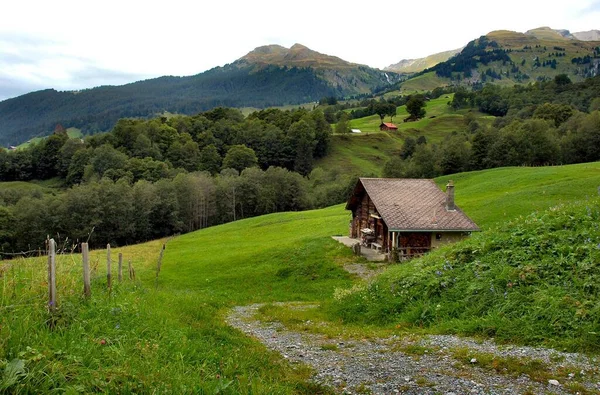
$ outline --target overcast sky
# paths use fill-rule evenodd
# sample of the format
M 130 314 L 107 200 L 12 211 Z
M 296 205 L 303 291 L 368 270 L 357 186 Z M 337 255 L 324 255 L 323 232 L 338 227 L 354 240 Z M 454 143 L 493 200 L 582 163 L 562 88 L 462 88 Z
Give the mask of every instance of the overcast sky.
M 463 46 L 469 41 L 493 30 L 504 29 L 522 32 L 542 25 L 573 32 L 600 29 L 600 0 L 538 1 L 513 0 L 487 1 L 455 0 L 402 1 L 394 0 L 352 1 L 303 0 L 299 2 L 263 0 L 157 1 L 109 0 L 91 2 L 78 0 L 20 0 L 3 3 L 0 27 L 0 101 L 35 90 L 50 88 L 68 90 L 120 84 L 165 75 L 191 75 L 232 62 L 258 46 L 269 44 L 279 44 L 288 47 L 297 42 L 319 52 L 337 56 L 348 61 L 381 68 L 406 58 L 416 58 Z

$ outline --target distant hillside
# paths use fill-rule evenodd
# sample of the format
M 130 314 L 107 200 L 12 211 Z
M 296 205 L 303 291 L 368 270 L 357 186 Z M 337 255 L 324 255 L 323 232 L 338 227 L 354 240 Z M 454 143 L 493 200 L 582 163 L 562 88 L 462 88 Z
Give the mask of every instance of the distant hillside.
M 590 30 L 592 31 L 572 33 L 574 34 L 571 34 L 576 38 L 583 41 L 600 41 L 600 30 Z
M 540 39 L 558 39 L 562 38 L 578 40 L 583 41 L 600 41 L 600 30 L 595 30 L 580 32 L 576 32 L 572 33 L 568 30 L 564 29 L 552 29 L 549 27 L 541 27 L 534 29 L 530 30 L 525 33 L 536 37 Z
M 387 67 L 383 70 L 401 73 L 416 73 L 432 67 L 451 58 L 463 49 L 459 48 L 430 55 L 424 58 L 412 59 L 404 59 L 397 63 Z
M 219 106 L 236 107 L 264 107 L 311 102 L 326 96 L 347 96 L 365 93 L 398 81 L 399 75 L 347 62 L 335 57 L 324 55 L 297 44 L 289 49 L 277 46 L 260 47 L 233 63 L 192 76 L 184 77 L 167 76 L 133 83 L 121 86 L 105 86 L 79 91 L 58 91 L 51 89 L 31 93 L 0 102 L 0 146 L 17 145 L 34 137 L 49 134 L 58 123 L 68 127 L 76 127 L 87 133 L 109 130 L 121 117 L 149 117 L 165 111 L 174 113 L 193 114 Z
M 522 33 L 503 30 L 495 31 L 470 42 L 462 51 L 451 58 L 424 71 L 424 73 L 434 71 L 437 77 L 443 78 L 450 82 L 470 85 L 484 83 L 492 83 L 509 85 L 554 79 L 557 74 L 566 74 L 575 82 L 600 74 L 600 41 L 581 41 L 567 31 L 555 30 L 545 27 Z M 582 36 L 593 37 L 589 31 Z

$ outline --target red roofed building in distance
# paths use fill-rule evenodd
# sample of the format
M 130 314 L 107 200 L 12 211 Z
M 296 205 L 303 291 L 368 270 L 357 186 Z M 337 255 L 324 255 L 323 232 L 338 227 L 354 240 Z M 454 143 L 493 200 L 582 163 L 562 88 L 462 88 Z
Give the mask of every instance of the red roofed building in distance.
M 380 126 L 380 131 L 397 131 L 398 129 L 398 128 L 395 124 L 391 123 L 383 122 Z

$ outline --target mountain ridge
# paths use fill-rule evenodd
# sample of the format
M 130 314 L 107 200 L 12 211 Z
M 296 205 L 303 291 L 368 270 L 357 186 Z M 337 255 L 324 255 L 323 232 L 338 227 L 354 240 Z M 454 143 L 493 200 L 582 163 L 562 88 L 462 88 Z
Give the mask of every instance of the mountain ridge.
M 523 33 L 510 30 L 498 30 L 487 33 L 486 36 L 492 36 L 512 34 L 534 37 L 541 40 L 557 40 L 596 41 L 600 41 L 600 30 L 594 30 L 571 33 L 568 29 L 555 29 L 545 26 L 529 30 Z M 464 46 L 458 49 L 450 50 L 432 54 L 422 58 L 410 59 L 403 59 L 398 62 L 385 67 L 384 70 L 391 71 L 403 74 L 418 73 L 435 66 L 440 63 L 447 61 L 453 56 L 461 52 L 465 48 Z
M 259 47 L 233 62 L 195 75 L 183 77 L 166 76 L 115 86 L 104 86 L 78 91 L 58 91 L 51 89 L 33 92 L 0 102 L 0 145 L 16 145 L 37 136 L 49 134 L 58 123 L 68 127 L 77 127 L 87 134 L 111 129 L 118 119 L 130 117 L 148 117 L 165 112 L 178 113 L 190 115 L 219 106 L 234 107 L 267 107 L 299 104 L 316 101 L 327 96 L 350 96 L 370 93 L 374 90 L 396 83 L 400 75 L 348 62 L 336 57 L 322 54 L 298 43 L 289 49 L 276 45 Z
M 401 84 L 404 91 L 417 91 L 422 84 L 418 79 L 427 79 L 439 86 L 448 85 L 479 86 L 490 83 L 508 86 L 516 84 L 523 84 L 550 80 L 561 74 L 565 74 L 573 81 L 579 81 L 600 74 L 600 41 L 584 41 L 578 39 L 566 30 L 557 30 L 546 27 L 540 27 L 523 33 L 509 30 L 495 30 L 468 43 L 463 50 L 451 58 L 419 73 Z

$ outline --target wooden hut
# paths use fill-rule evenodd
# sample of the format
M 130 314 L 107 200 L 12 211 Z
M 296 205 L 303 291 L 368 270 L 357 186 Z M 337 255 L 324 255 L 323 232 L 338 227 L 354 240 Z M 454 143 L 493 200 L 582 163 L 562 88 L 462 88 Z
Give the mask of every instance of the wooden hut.
M 386 253 L 395 248 L 401 258 L 405 258 L 420 255 L 443 244 L 457 241 L 469 236 L 474 231 L 479 231 L 478 226 L 454 204 L 454 187 L 451 181 L 447 185 L 445 194 L 431 179 L 406 179 L 360 178 L 345 208 L 352 211 L 350 237 L 361 239 L 364 245 L 380 249 Z

